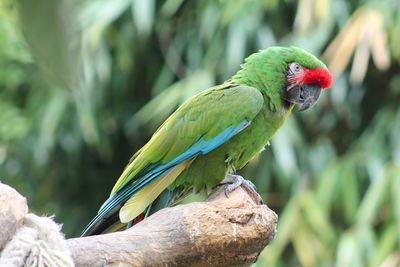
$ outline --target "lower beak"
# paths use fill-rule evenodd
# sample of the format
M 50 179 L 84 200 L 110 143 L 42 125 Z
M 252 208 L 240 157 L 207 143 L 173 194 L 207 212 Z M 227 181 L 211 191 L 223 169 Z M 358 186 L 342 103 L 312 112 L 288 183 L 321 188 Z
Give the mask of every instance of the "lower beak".
M 302 85 L 298 85 L 286 91 L 286 94 L 284 98 L 287 101 L 294 104 L 301 104 L 299 111 L 304 111 L 308 109 L 314 105 L 319 98 L 321 94 L 322 90 L 320 86 L 316 84 L 309 84 L 303 83 Z

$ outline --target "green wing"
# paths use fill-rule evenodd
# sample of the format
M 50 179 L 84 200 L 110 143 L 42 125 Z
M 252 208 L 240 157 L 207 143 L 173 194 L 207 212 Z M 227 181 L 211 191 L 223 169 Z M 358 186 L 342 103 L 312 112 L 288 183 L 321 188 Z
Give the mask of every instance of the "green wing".
M 134 155 L 115 185 L 111 193 L 112 194 L 125 185 L 152 164 L 157 163 L 164 164 L 170 161 L 184 152 L 202 137 L 206 140 L 209 140 L 221 133 L 229 127 L 236 126 L 245 120 L 250 122 L 259 112 L 264 102 L 262 95 L 259 90 L 252 87 L 242 86 L 235 86 L 224 88 L 211 88 L 200 93 L 189 99 L 168 118 L 159 128 L 154 134 L 148 143 Z

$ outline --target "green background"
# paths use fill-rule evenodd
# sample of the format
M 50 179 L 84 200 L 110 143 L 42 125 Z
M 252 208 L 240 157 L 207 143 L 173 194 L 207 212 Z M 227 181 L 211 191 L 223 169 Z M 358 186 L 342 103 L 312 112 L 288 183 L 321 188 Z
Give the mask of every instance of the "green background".
M 38 214 L 56 215 L 56 220 L 64 224 L 63 229 L 68 237 L 77 236 L 107 197 L 112 186 L 132 154 L 146 142 L 154 131 L 177 106 L 190 96 L 210 86 L 220 83 L 234 74 L 245 57 L 254 52 L 272 45 L 295 45 L 303 48 L 323 59 L 335 76 L 334 86 L 325 92 L 315 107 L 303 113 L 294 112 L 263 153 L 251 161 L 240 173 L 255 182 L 265 201 L 280 216 L 277 237 L 260 256 L 256 266 L 394 266 L 400 263 L 400 7 L 397 0 L 372 1 L 320 0 L 281 1 L 275 0 L 204 0 L 200 1 L 178 0 L 157 1 L 153 0 L 18 0 L 1 0 L 0 5 L 0 179 L 27 196 L 31 211 Z

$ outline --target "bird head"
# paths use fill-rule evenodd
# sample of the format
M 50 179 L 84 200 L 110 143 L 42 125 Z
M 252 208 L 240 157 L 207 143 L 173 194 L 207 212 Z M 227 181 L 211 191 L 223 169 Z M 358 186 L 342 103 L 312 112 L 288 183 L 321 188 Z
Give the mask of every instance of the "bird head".
M 320 66 L 313 68 L 309 68 L 304 66 L 297 62 L 290 62 L 287 67 L 286 80 L 286 85 L 284 89 L 284 100 L 294 104 L 301 104 L 299 111 L 303 111 L 308 109 L 316 103 L 320 96 L 323 89 L 331 88 L 332 82 L 332 77 L 329 71 L 325 68 Z
M 307 110 L 315 104 L 321 94 L 322 90 L 329 88 L 332 84 L 332 76 L 324 63 L 308 52 L 302 49 L 295 47 L 282 47 L 274 46 L 260 51 L 249 56 L 241 67 L 237 74 L 233 77 L 233 81 L 237 83 L 255 87 L 261 91 L 267 101 L 269 101 L 269 105 L 275 108 L 285 103 L 294 104 L 301 104 L 300 111 Z
M 291 47 L 295 56 L 291 55 L 289 60 L 293 59 L 297 61 L 287 62 L 286 83 L 284 89 L 283 99 L 293 104 L 301 104 L 299 111 L 307 110 L 315 104 L 320 96 L 323 89 L 329 89 L 332 85 L 332 76 L 325 65 L 318 59 L 305 51 L 295 47 Z

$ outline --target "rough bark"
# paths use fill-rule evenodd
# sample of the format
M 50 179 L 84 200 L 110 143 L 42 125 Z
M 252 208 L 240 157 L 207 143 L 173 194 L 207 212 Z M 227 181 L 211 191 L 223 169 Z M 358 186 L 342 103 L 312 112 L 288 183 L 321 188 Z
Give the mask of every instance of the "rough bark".
M 145 220 L 126 231 L 95 236 L 68 239 L 67 244 L 70 249 L 76 266 L 215 266 L 247 266 L 256 261 L 259 254 L 262 250 L 273 238 L 276 231 L 277 215 L 265 205 L 256 205 L 244 190 L 240 188 L 234 191 L 226 198 L 223 192 L 224 186 L 220 186 L 212 193 L 206 202 L 197 202 L 164 209 L 154 214 Z M 0 184 L 0 196 L 3 195 L 5 185 Z M 0 222 L 15 225 L 12 221 L 0 219 Z M 14 199 L 3 204 L 14 206 Z M 0 213 L 0 217 L 9 217 L 10 213 Z M 4 227 L 0 231 L 1 238 Z

